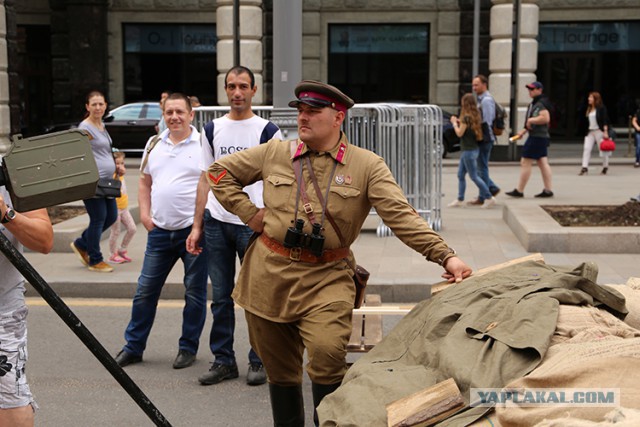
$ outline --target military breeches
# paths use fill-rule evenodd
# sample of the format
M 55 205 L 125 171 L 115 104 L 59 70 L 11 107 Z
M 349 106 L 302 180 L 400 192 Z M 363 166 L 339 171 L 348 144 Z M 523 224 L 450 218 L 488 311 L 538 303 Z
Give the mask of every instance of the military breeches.
M 346 349 L 352 329 L 351 321 L 353 305 L 346 302 L 335 302 L 307 314 L 296 322 L 286 323 L 279 323 L 264 319 L 249 312 L 245 312 L 248 325 L 251 344 L 262 361 L 268 377 L 269 383 L 281 386 L 290 386 L 302 384 L 302 377 L 303 354 L 306 347 L 308 357 L 307 372 L 312 382 L 319 384 L 333 384 L 341 382 L 346 370 Z

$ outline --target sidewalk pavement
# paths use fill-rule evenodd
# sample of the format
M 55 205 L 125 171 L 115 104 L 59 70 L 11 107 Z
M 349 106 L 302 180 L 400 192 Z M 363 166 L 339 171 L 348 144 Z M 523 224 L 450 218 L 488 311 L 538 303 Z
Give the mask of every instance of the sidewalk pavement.
M 608 175 L 600 175 L 601 161 L 596 151 L 592 156 L 590 170 L 588 176 L 578 176 L 582 152 L 582 144 L 552 143 L 549 156 L 552 168 L 554 197 L 549 199 L 536 199 L 532 197 L 543 189 L 539 171 L 535 166 L 523 199 L 513 199 L 503 194 L 516 186 L 519 174 L 519 162 L 495 162 L 490 165 L 491 177 L 502 189 L 496 206 L 487 210 L 476 207 L 448 208 L 447 204 L 457 196 L 457 158 L 455 154 L 443 161 L 441 212 L 442 222 L 441 235 L 474 270 L 505 262 L 529 254 L 502 218 L 502 209 L 510 204 L 603 205 L 621 205 L 640 192 L 640 168 L 633 168 L 634 157 L 627 157 L 627 144 L 623 141 L 611 159 Z M 425 261 L 423 257 L 407 247 L 395 237 L 377 237 L 374 229 L 377 224 L 372 217 L 367 231 L 363 231 L 352 247 L 359 263 L 371 272 L 369 293 L 382 293 L 383 302 L 414 302 L 428 297 L 430 285 L 439 282 L 443 269 L 436 264 Z M 114 266 L 114 273 L 91 272 L 70 252 L 54 252 L 47 255 L 26 252 L 26 258 L 61 297 L 133 298 L 146 244 L 146 231 L 141 224 L 128 250 L 133 262 Z M 546 263 L 558 265 L 576 265 L 585 261 L 595 261 L 599 267 L 599 283 L 625 283 L 629 277 L 640 277 L 636 254 L 609 254 L 543 253 Z M 162 298 L 182 299 L 184 294 L 182 283 L 182 266 L 179 261 L 172 271 L 163 291 Z M 136 205 L 138 176 L 136 168 L 141 159 L 129 157 L 127 180 L 130 204 Z M 475 198 L 478 189 L 467 179 L 466 201 Z M 106 260 L 109 256 L 108 239 L 104 239 L 101 247 Z M 86 226 L 87 217 L 75 219 Z M 29 287 L 28 296 L 36 296 L 36 292 Z

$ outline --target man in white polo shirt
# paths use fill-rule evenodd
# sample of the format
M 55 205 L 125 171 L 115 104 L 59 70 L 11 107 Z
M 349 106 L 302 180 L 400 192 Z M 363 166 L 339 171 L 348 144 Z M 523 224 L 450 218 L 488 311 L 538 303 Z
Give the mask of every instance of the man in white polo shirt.
M 160 134 L 158 139 L 150 138 L 143 160 L 138 195 L 141 221 L 148 231 L 148 239 L 142 269 L 133 303 L 131 320 L 125 331 L 126 344 L 116 357 L 116 361 L 121 367 L 140 362 L 152 327 L 161 291 L 166 279 L 176 262 L 180 259 L 184 265 L 185 305 L 183 312 L 182 334 L 179 340 L 179 352 L 172 366 L 176 369 L 185 368 L 192 365 L 195 360 L 200 337 L 206 318 L 207 274 L 206 253 L 193 255 L 187 252 L 185 242 L 191 231 L 195 208 L 196 192 L 201 172 L 199 166 L 200 150 L 200 134 L 191 124 L 194 116 L 188 97 L 179 93 L 173 93 L 165 100 L 164 118 L 168 128 Z

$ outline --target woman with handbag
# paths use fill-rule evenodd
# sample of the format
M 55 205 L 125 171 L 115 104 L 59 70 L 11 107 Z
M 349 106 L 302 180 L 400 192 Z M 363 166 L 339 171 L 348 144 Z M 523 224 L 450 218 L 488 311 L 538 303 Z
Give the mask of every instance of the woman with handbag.
M 104 261 L 100 246 L 101 234 L 114 223 L 117 217 L 117 207 L 115 197 L 96 196 L 92 198 L 83 200 L 89 219 L 89 226 L 71 245 L 72 250 L 76 253 L 83 265 L 87 266 L 90 271 L 101 272 L 110 272 L 114 269 Z M 98 91 L 92 91 L 87 95 L 85 107 L 87 111 L 85 118 L 78 127 L 88 132 L 92 150 L 97 166 L 101 180 L 105 178 L 109 179 L 113 177 L 115 172 L 115 164 L 112 152 L 111 139 L 104 125 L 102 119 L 106 111 L 107 105 L 104 95 Z
M 583 175 L 588 174 L 588 167 L 594 143 L 598 146 L 600 155 L 603 159 L 603 168 L 601 174 L 604 175 L 607 173 L 609 160 L 612 151 L 605 151 L 601 149 L 600 145 L 604 139 L 609 139 L 609 129 L 610 123 L 606 108 L 602 102 L 601 94 L 595 91 L 589 93 L 587 109 L 585 115 L 582 119 L 582 128 L 585 134 L 583 150 L 582 168 L 578 175 Z

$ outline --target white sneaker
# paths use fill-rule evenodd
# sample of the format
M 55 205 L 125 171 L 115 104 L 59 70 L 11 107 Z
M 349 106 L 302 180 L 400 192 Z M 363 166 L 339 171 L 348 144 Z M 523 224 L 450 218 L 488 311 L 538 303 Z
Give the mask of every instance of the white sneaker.
M 447 205 L 447 206 L 450 207 L 460 207 L 464 205 L 463 201 L 461 201 L 457 199 L 456 199 Z
M 490 199 L 485 199 L 481 207 L 481 208 L 485 209 L 490 208 L 496 204 L 496 200 L 495 197 L 491 197 Z

